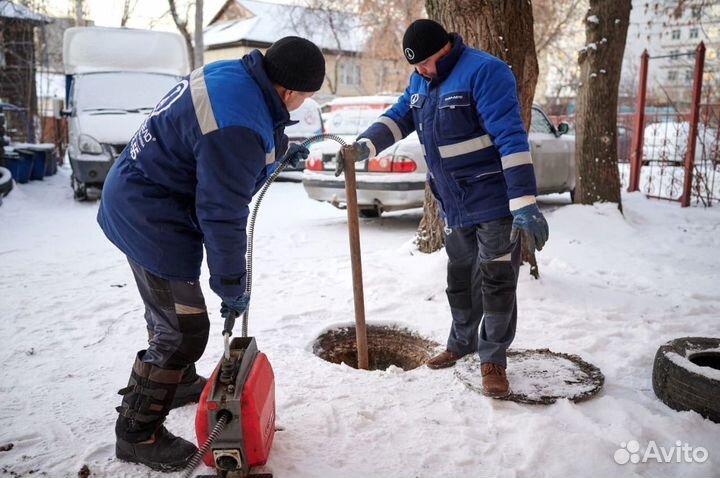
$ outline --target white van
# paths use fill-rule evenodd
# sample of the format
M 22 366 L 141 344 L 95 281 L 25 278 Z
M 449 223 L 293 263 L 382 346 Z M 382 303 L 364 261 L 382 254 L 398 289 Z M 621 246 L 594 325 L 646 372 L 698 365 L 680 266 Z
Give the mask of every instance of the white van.
M 72 182 L 75 198 L 79 200 L 98 197 L 106 176 L 112 164 L 155 105 L 190 69 L 186 46 L 182 37 L 174 33 L 122 28 L 80 27 L 67 29 L 64 34 L 63 56 L 66 78 L 66 107 L 62 114 L 68 117 L 68 141 L 67 157 L 72 168 Z

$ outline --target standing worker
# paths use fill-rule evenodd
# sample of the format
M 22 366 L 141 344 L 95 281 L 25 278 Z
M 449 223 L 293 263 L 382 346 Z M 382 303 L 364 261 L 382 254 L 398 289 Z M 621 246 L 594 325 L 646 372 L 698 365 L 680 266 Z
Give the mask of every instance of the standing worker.
M 433 369 L 449 367 L 466 354 L 478 351 L 481 362 L 483 392 L 490 397 L 503 397 L 510 393 L 506 372 L 506 351 L 514 339 L 517 315 L 516 290 L 520 261 L 520 232 L 530 250 L 541 250 L 548 237 L 548 226 L 536 203 L 537 190 L 527 134 L 521 117 L 515 78 L 507 64 L 488 53 L 466 46 L 458 33 L 448 34 L 441 24 L 422 18 L 412 23 L 404 34 L 403 49 L 405 57 L 415 68 L 407 88 L 396 104 L 374 122 L 358 139 L 354 145 L 362 160 L 374 155 L 416 130 L 429 168 L 428 181 L 445 221 L 448 262 L 447 294 L 452 314 L 452 324 L 445 351 L 431 358 L 426 364 Z
M 194 444 L 170 433 L 162 424 L 172 408 L 197 400 L 207 380 L 195 372 L 194 364 L 204 352 L 209 332 L 209 320 L 199 280 L 204 244 L 210 273 L 210 288 L 222 298 L 221 315 L 225 319 L 238 317 L 246 310 L 250 298 L 246 294 L 246 229 L 251 199 L 278 165 L 277 159 L 287 150 L 285 159 L 294 165 L 309 152 L 301 145 L 289 145 L 283 129 L 291 123 L 289 114 L 322 87 L 326 63 L 318 46 L 300 37 L 284 37 L 273 44 L 264 55 L 256 49 L 240 60 L 219 61 L 199 68 L 183 79 L 160 101 L 112 167 L 104 186 L 97 220 L 108 238 L 127 256 L 142 299 L 150 338 L 147 349 L 138 352 L 127 387 L 119 391 L 123 397 L 116 425 L 116 455 L 119 459 L 144 464 L 156 470 L 171 471 L 183 468 L 197 449 Z

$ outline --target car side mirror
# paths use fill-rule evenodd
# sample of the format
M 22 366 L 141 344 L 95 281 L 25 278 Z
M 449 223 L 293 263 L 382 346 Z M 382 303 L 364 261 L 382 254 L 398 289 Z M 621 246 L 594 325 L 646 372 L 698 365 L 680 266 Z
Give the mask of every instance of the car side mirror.
M 72 116 L 72 109 L 66 108 L 64 110 L 63 108 L 60 112 L 61 117 L 65 117 L 66 118 Z
M 558 135 L 562 135 L 568 133 L 570 129 L 569 124 L 566 122 L 560 122 L 558 125 L 557 129 Z

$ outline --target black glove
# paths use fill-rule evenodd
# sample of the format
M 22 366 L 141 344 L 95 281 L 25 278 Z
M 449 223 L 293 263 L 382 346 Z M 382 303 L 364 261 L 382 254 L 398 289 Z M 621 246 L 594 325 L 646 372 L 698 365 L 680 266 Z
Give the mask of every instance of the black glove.
M 348 146 L 341 147 L 339 151 L 336 156 L 336 165 L 335 176 L 337 177 L 343 172 L 344 168 L 344 161 L 343 156 L 346 148 L 353 148 L 357 153 L 357 161 L 361 161 L 366 160 L 370 157 L 371 152 L 369 147 L 367 141 L 357 141 L 352 144 Z
M 235 319 L 245 313 L 249 305 L 250 295 L 246 292 L 241 296 L 234 298 L 227 298 L 222 300 L 220 309 L 221 315 L 225 320 L 223 334 L 228 333 L 232 336 L 232 330 L 234 327 Z
M 301 159 L 308 159 L 309 151 L 306 147 L 298 143 L 294 143 L 289 146 L 287 151 L 281 160 L 281 165 L 286 163 L 290 165 L 296 169 Z

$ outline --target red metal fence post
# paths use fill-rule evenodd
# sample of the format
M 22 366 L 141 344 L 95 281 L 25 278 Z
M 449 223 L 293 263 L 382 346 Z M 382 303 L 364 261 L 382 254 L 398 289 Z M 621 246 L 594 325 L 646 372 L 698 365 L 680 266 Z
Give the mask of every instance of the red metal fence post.
M 696 49 L 696 59 L 693 84 L 692 89 L 692 102 L 689 122 L 688 141 L 688 145 L 684 165 L 685 172 L 683 188 L 683 192 L 681 198 L 681 207 L 689 207 L 691 198 L 694 164 L 694 159 L 698 134 L 698 126 L 703 77 L 705 50 L 704 42 L 701 42 Z
M 630 172 L 628 188 L 628 192 L 639 191 L 640 173 L 642 165 L 645 119 L 645 111 L 649 55 L 645 49 L 641 56 L 641 60 L 639 84 L 638 102 L 635 120 L 633 142 L 630 163 L 631 167 Z

